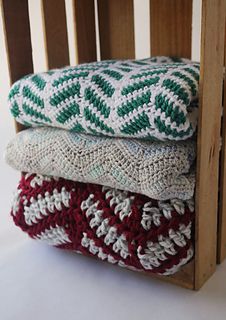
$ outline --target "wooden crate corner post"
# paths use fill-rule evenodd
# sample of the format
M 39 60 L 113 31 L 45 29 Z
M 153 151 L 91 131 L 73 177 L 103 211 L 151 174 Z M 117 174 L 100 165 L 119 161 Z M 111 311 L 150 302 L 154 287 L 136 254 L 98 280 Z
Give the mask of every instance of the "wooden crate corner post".
M 195 288 L 199 289 L 214 272 L 216 267 L 217 231 L 218 196 L 220 139 L 221 116 L 222 108 L 223 61 L 224 51 L 225 9 L 225 0 L 203 0 L 202 5 L 201 46 L 199 104 L 199 117 L 198 132 L 197 155 L 196 194 L 196 198 L 195 253 Z

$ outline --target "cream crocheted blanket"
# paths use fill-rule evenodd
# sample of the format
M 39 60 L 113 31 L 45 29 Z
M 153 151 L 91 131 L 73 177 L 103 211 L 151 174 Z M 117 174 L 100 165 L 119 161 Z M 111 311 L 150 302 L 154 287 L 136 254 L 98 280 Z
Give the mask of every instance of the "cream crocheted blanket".
M 20 171 L 56 176 L 58 176 L 76 181 L 94 183 L 120 189 L 144 194 L 154 199 L 163 200 L 173 198 L 178 198 L 184 200 L 189 199 L 193 196 L 195 184 L 195 176 L 191 169 L 195 159 L 195 142 L 191 140 L 175 142 L 144 142 L 134 139 L 127 139 L 99 137 L 83 134 L 73 133 L 66 130 L 44 127 L 42 128 L 33 128 L 22 131 L 9 143 L 6 152 L 6 159 L 9 165 Z

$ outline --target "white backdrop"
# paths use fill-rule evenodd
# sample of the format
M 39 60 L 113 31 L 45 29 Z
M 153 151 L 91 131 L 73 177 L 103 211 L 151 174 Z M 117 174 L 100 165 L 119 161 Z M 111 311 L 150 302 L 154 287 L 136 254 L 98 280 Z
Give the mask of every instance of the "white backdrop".
M 0 226 L 0 320 L 17 319 L 65 319 L 73 317 L 73 319 L 119 319 L 151 319 L 155 320 L 167 318 L 176 320 L 193 319 L 205 320 L 212 319 L 226 319 L 226 263 L 218 267 L 217 272 L 203 288 L 197 293 L 186 290 L 116 267 L 88 258 L 61 251 L 33 241 L 28 238 L 14 226 L 9 216 L 10 204 L 12 193 L 18 180 L 19 174 L 5 165 L 2 155 L 7 141 L 14 135 L 13 122 L 7 109 L 6 97 L 9 87 L 9 82 L 6 57 L 4 53 L 4 42 L 2 32 L 2 21 L 0 21 L 0 119 L 0 196 L 1 209 L 0 214 L 1 219 Z M 136 57 L 140 58 L 149 56 L 149 0 L 134 0 L 135 20 Z M 41 17 L 39 0 L 29 0 L 31 18 L 33 23 L 32 32 L 33 51 L 35 71 L 41 71 L 46 69 L 43 51 L 43 39 L 41 35 Z M 200 0 L 194 0 L 193 25 L 193 39 L 192 56 L 194 60 L 199 60 L 200 18 Z M 68 24 L 71 64 L 75 64 L 76 59 L 72 41 L 72 27 L 71 0 L 66 0 L 66 7 L 68 15 Z

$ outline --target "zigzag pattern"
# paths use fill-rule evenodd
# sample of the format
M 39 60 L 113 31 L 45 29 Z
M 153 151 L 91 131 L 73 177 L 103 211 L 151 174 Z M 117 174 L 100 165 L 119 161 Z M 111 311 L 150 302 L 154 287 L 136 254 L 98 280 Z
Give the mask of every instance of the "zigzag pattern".
M 131 137 L 164 140 L 185 140 L 195 132 L 197 123 L 197 107 L 199 72 L 199 65 L 185 59 L 175 59 L 163 57 L 158 57 L 140 60 L 108 61 L 98 62 L 53 70 L 45 73 L 30 75 L 18 81 L 12 86 L 9 96 L 10 111 L 17 121 L 25 125 L 34 126 L 45 125 L 62 128 L 73 131 L 99 135 L 122 137 Z
M 21 132 L 8 144 L 6 152 L 6 162 L 18 171 L 58 176 L 76 181 L 94 183 L 145 194 L 150 197 L 160 200 L 175 198 L 186 200 L 193 196 L 195 184 L 195 175 L 191 168 L 194 163 L 196 155 L 195 148 L 196 150 L 195 141 L 191 140 L 175 142 L 170 141 L 166 142 L 157 141 L 153 142 L 141 141 L 134 139 L 105 138 L 82 134 L 75 133 L 60 129 L 45 127 L 41 128 L 31 128 Z
M 22 175 L 14 200 L 11 213 L 15 223 L 31 237 L 48 243 L 59 248 L 72 250 L 87 255 L 92 255 L 108 262 L 132 269 L 166 275 L 172 274 L 178 271 L 180 267 L 189 261 L 193 257 L 192 232 L 192 226 L 194 218 L 194 203 L 193 199 L 184 202 L 177 199 L 164 201 L 157 201 L 142 195 L 91 184 L 85 184 L 60 178 L 58 179 L 32 174 Z

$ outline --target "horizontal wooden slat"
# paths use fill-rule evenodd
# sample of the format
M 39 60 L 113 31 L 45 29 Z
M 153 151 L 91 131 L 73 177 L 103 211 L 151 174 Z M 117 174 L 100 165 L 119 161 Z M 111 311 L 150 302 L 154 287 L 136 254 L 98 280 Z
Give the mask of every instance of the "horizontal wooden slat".
M 217 222 L 218 200 L 218 184 L 220 141 L 221 113 L 222 109 L 222 94 L 223 72 L 224 41 L 225 25 L 225 0 L 203 0 L 202 9 L 202 27 L 200 77 L 199 100 L 199 116 L 198 135 L 197 158 L 196 193 L 196 226 L 195 230 L 196 236 L 195 275 L 195 285 L 196 289 L 200 288 L 207 279 L 212 275 L 216 267 Z
M 45 45 L 47 65 L 48 69 L 61 67 L 69 64 L 69 52 L 67 30 L 66 14 L 65 5 L 65 0 L 42 0 L 41 5 L 42 3 L 42 13 L 44 28 Z
M 99 31 L 100 33 L 100 45 L 101 59 L 120 59 L 135 58 L 134 28 L 134 21 L 133 4 L 133 0 L 98 0 Z
M 184 57 L 191 58 L 191 42 L 192 20 L 192 0 L 150 0 L 150 11 L 151 43 L 151 55 L 154 56 L 160 55 Z
M 28 11 L 28 4 L 27 0 L 0 0 L 1 8 L 0 6 L 2 17 L 3 17 L 4 33 L 5 37 L 7 54 L 9 68 L 10 80 L 12 84 L 14 82 L 20 78 L 25 75 L 33 72 L 33 67 L 32 52 L 30 30 L 29 18 Z M 25 128 L 25 127 L 20 124 L 16 123 L 16 131 L 20 131 Z
M 95 19 L 95 15 L 94 0 L 73 0 L 73 10 L 75 30 L 75 45 L 76 49 L 77 63 L 82 63 L 96 61 L 97 57 L 96 48 L 96 40 Z

